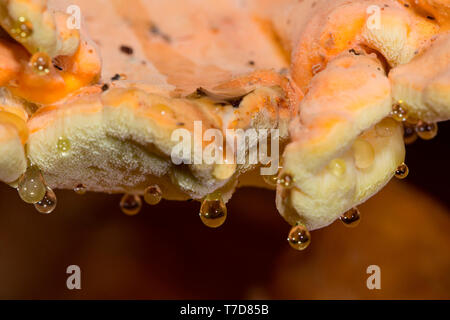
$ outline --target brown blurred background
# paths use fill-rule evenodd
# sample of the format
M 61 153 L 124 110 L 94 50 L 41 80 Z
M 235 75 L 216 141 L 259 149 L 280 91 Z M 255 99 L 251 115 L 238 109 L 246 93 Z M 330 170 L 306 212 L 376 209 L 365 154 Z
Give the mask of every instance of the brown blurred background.
M 382 191 L 360 207 L 362 218 L 360 225 L 353 229 L 346 228 L 338 221 L 329 227 L 312 233 L 312 243 L 306 251 L 298 252 L 291 249 L 285 240 L 289 227 L 276 211 L 273 192 L 259 189 L 244 189 L 237 192 L 228 205 L 228 218 L 224 226 L 216 230 L 204 227 L 198 217 L 199 202 L 164 202 L 154 207 L 145 205 L 139 215 L 132 217 L 124 216 L 119 208 L 120 195 L 88 194 L 81 196 L 69 191 L 57 191 L 58 207 L 51 215 L 42 215 L 20 200 L 15 190 L 5 185 L 0 185 L 0 298 L 47 299 L 106 299 L 113 298 L 136 299 L 266 299 L 339 299 L 343 298 L 388 299 L 423 299 L 450 298 L 450 175 L 448 171 L 450 131 L 450 123 L 440 125 L 438 137 L 431 141 L 418 141 L 407 148 L 407 163 L 410 169 L 410 177 L 401 181 L 394 180 Z M 81 266 L 82 289 L 70 291 L 66 287 L 66 267 L 73 264 Z M 373 264 L 381 267 L 381 290 L 368 290 L 366 286 L 366 268 Z

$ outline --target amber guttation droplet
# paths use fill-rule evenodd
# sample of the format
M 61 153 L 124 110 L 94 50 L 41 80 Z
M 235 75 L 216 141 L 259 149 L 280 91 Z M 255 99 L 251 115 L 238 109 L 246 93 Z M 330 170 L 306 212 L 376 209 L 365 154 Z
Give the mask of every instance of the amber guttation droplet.
M 396 120 L 397 121 L 402 122 L 407 120 L 409 112 L 407 107 L 406 106 L 403 102 L 404 101 L 400 101 L 394 105 L 392 111 L 392 118 Z
M 32 204 L 36 203 L 43 199 L 46 193 L 46 188 L 41 172 L 37 166 L 31 165 L 33 166 L 28 167 L 26 171 L 19 180 L 17 189 L 20 197 L 24 202 Z
M 414 127 L 409 125 L 405 125 L 403 129 L 403 135 L 405 144 L 411 144 L 417 140 L 418 136 L 416 132 Z
M 395 177 L 399 179 L 403 179 L 407 177 L 409 172 L 409 169 L 405 163 L 403 163 L 396 169 L 395 173 Z
M 309 245 L 311 241 L 311 237 L 310 233 L 304 225 L 300 223 L 297 223 L 296 225 L 292 227 L 290 231 L 287 239 L 291 247 L 295 249 L 300 251 L 306 249 Z
M 69 139 L 61 137 L 58 139 L 57 146 L 58 152 L 63 155 L 66 155 L 69 151 L 71 147 L 71 144 Z
M 162 192 L 159 186 L 157 185 L 154 185 L 147 187 L 144 192 L 144 200 L 147 204 L 154 205 L 158 204 L 161 201 L 162 197 Z
M 79 195 L 84 195 L 87 191 L 86 187 L 82 184 L 79 184 L 74 188 L 74 192 L 78 194 Z
M 345 173 L 346 169 L 346 164 L 344 160 L 342 159 L 334 159 L 330 161 L 328 165 L 328 169 L 331 173 L 337 177 L 341 176 Z
M 378 123 L 375 127 L 376 134 L 380 137 L 389 137 L 393 135 L 395 130 L 395 129 L 398 125 L 395 121 L 395 120 L 390 117 L 388 117 L 383 119 L 380 123 Z
M 123 213 L 127 215 L 131 216 L 135 215 L 139 213 L 142 207 L 142 202 L 141 198 L 137 195 L 127 194 L 125 194 L 122 198 L 120 202 L 120 206 Z
M 294 181 L 293 177 L 289 174 L 287 173 L 283 173 L 278 179 L 278 184 L 285 188 L 289 189 L 293 187 L 294 185 Z
M 52 212 L 56 207 L 57 203 L 57 199 L 56 196 L 54 192 L 50 187 L 46 187 L 46 191 L 45 195 L 42 200 L 34 204 L 35 207 L 37 211 L 44 214 L 48 214 Z
M 436 123 L 427 123 L 422 121 L 418 121 L 420 122 L 416 125 L 415 131 L 416 129 L 417 134 L 420 138 L 425 140 L 429 140 L 433 138 L 437 135 L 438 129 L 438 127 Z
M 30 36 L 32 36 L 31 35 L 33 31 L 33 27 L 30 21 L 28 21 L 25 17 L 21 16 L 17 20 L 13 22 L 11 30 L 11 34 L 18 40 L 20 41 L 24 40 Z
M 40 75 L 45 75 L 49 73 L 51 64 L 52 63 L 50 58 L 46 53 L 42 52 L 37 52 L 31 57 L 30 64 L 34 72 Z
M 353 145 L 353 153 L 355 162 L 355 166 L 360 169 L 364 169 L 368 168 L 373 164 L 375 156 L 375 152 L 372 146 L 367 140 L 361 138 L 357 138 Z
M 340 219 L 345 226 L 350 227 L 356 227 L 360 222 L 360 214 L 359 209 L 355 207 L 349 210 L 340 216 Z
M 202 222 L 207 226 L 211 228 L 216 228 L 221 226 L 225 222 L 227 215 L 227 209 L 223 201 L 221 194 L 218 192 L 214 192 L 203 199 L 200 210 L 199 214 Z

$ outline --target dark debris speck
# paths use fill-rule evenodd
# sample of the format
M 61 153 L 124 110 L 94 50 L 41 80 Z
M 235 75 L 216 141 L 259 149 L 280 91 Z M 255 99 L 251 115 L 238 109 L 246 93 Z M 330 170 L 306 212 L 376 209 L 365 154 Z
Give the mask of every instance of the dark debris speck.
M 64 69 L 56 64 L 53 64 L 53 66 L 57 69 L 61 71 Z
M 359 55 L 362 54 L 356 51 L 356 50 L 352 48 L 352 49 L 349 50 L 349 53 L 351 53 L 355 55 Z
M 116 74 L 110 79 L 113 81 L 115 81 L 120 80 L 121 76 L 120 78 L 120 74 Z
M 158 36 L 160 37 L 167 42 L 171 43 L 171 39 L 170 36 L 162 32 L 157 25 L 153 24 L 150 27 L 150 32 L 156 36 Z
M 133 48 L 130 47 L 125 45 L 121 45 L 123 46 L 120 46 L 120 51 L 125 54 L 130 55 L 132 55 L 134 51 Z

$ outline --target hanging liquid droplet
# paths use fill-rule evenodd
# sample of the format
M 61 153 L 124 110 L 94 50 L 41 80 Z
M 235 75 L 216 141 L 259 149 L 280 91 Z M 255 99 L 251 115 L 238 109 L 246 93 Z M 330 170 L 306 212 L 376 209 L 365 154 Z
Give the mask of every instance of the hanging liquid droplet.
M 274 175 L 263 175 L 263 180 L 269 185 L 273 186 L 277 186 L 278 180 L 278 175 L 276 174 Z
M 40 75 L 45 75 L 49 73 L 51 64 L 52 63 L 50 58 L 46 53 L 42 52 L 37 52 L 31 57 L 30 64 L 34 72 Z
M 79 195 L 84 195 L 87 191 L 86 187 L 82 184 L 79 184 L 74 188 L 74 192 L 78 194 Z
M 290 174 L 284 173 L 278 179 L 278 184 L 287 189 L 289 189 L 293 187 L 294 185 L 294 180 L 292 176 Z
M 345 173 L 346 169 L 346 164 L 344 160 L 342 159 L 334 159 L 330 161 L 328 165 L 328 170 L 334 175 L 338 177 L 341 176 Z
M 36 203 L 43 199 L 46 193 L 46 187 L 42 176 L 40 171 L 38 167 L 33 165 L 33 166 L 28 167 L 26 171 L 19 180 L 17 189 L 20 197 L 24 202 L 32 204 Z
M 311 241 L 311 237 L 310 233 L 307 229 L 303 224 L 297 223 L 297 225 L 293 226 L 290 231 L 287 239 L 290 245 L 293 249 L 301 251 L 302 250 L 306 249 L 309 245 Z
M 414 127 L 407 125 L 405 125 L 404 128 L 403 132 L 403 136 L 405 144 L 411 144 L 415 142 L 417 140 L 418 136 L 416 132 Z
M 120 206 L 123 213 L 127 215 L 131 216 L 135 215 L 139 213 L 142 207 L 142 202 L 141 198 L 137 195 L 127 194 L 125 194 L 122 198 L 120 202 Z
M 409 169 L 405 163 L 403 163 L 396 169 L 395 173 L 395 177 L 399 179 L 403 179 L 407 177 L 409 173 Z
M 421 121 L 417 124 L 416 129 L 417 135 L 422 139 L 426 140 L 430 140 L 436 136 L 438 131 L 438 127 L 436 123 L 428 123 Z
M 225 222 L 227 215 L 227 209 L 223 201 L 221 194 L 216 192 L 205 197 L 202 202 L 199 214 L 202 222 L 207 226 L 211 228 L 216 228 L 221 226 Z
M 408 118 L 409 113 L 408 109 L 405 104 L 401 101 L 400 101 L 394 105 L 391 114 L 393 119 L 400 122 L 406 121 Z
M 13 22 L 11 30 L 11 34 L 19 41 L 25 40 L 26 39 L 31 36 L 31 35 L 33 31 L 33 27 L 30 21 L 28 21 L 25 17 L 21 16 L 17 20 Z
M 368 141 L 361 138 L 357 138 L 353 145 L 353 154 L 355 162 L 355 166 L 360 169 L 364 169 L 368 168 L 373 164 L 375 156 L 375 154 L 374 150 L 372 146 Z
M 340 216 L 340 219 L 345 226 L 350 227 L 356 227 L 360 222 L 360 214 L 359 209 L 355 207 L 349 210 Z
M 43 199 L 36 203 L 34 205 L 37 211 L 44 214 L 48 214 L 52 212 L 56 207 L 57 203 L 57 199 L 55 194 L 53 190 L 49 187 L 46 187 L 46 192 L 43 198 Z
M 380 137 L 389 137 L 393 135 L 397 126 L 397 124 L 394 119 L 390 118 L 392 117 L 388 117 L 383 119 L 380 123 L 378 123 L 375 127 L 376 134 Z
M 57 148 L 58 152 L 62 155 L 66 155 L 69 151 L 71 147 L 71 145 L 70 140 L 69 140 L 66 138 L 60 137 L 58 140 L 57 144 Z
M 159 186 L 157 185 L 154 185 L 147 187 L 144 192 L 144 200 L 147 204 L 154 205 L 158 204 L 161 201 L 162 197 L 162 192 Z

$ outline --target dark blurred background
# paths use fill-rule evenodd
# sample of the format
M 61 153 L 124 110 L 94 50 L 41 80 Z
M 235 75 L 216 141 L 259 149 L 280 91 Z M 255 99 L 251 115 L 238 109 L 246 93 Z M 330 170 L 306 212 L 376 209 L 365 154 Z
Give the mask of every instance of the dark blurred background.
M 418 141 L 407 147 L 407 163 L 410 169 L 409 177 L 401 182 L 395 179 L 383 190 L 360 207 L 362 218 L 360 225 L 353 229 L 346 228 L 338 221 L 329 227 L 313 232 L 311 245 L 305 252 L 291 250 L 285 239 L 290 228 L 276 212 L 274 192 L 251 188 L 239 190 L 228 204 L 228 218 L 224 226 L 216 230 L 204 227 L 198 217 L 199 202 L 173 202 L 163 201 L 155 207 L 144 205 L 142 212 L 134 217 L 125 216 L 119 209 L 120 195 L 88 194 L 81 196 L 69 191 L 57 191 L 58 207 L 52 214 L 43 215 L 20 200 L 15 190 L 5 185 L 0 185 L 0 298 L 47 299 L 108 299 L 112 298 L 137 299 L 338 299 L 342 298 L 387 299 L 425 299 L 450 298 L 450 183 L 449 162 L 450 122 L 440 124 L 438 136 L 430 141 Z M 373 263 L 381 267 L 381 290 L 368 290 L 366 286 L 366 268 Z M 75 264 L 81 267 L 81 290 L 68 290 L 66 286 L 66 267 Z

